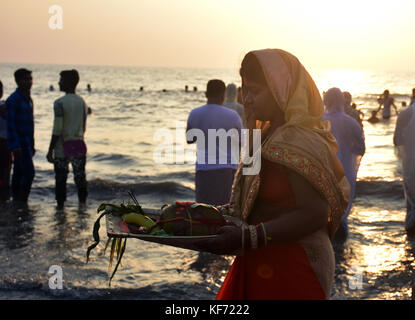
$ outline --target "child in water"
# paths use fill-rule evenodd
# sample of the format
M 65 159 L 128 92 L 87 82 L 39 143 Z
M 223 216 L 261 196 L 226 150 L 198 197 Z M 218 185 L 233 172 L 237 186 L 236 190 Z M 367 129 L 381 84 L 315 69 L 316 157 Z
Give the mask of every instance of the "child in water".
M 380 121 L 377 117 L 377 112 L 378 111 L 374 110 L 372 111 L 372 115 L 367 121 L 373 124 L 376 123 L 378 123 Z

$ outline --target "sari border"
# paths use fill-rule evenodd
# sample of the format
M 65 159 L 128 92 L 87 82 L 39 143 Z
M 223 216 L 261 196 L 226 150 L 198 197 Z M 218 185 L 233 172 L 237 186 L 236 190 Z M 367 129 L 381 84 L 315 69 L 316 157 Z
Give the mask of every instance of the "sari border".
M 335 233 L 340 223 L 341 217 L 344 213 L 346 207 L 341 197 L 342 192 L 338 186 L 334 182 L 335 178 L 330 175 L 323 167 L 321 162 L 308 152 L 296 146 L 294 146 L 281 142 L 277 144 L 273 144 L 264 149 L 262 153 L 265 159 L 279 163 L 288 167 L 304 177 L 326 198 L 330 205 L 328 223 L 329 221 L 329 232 L 331 237 Z

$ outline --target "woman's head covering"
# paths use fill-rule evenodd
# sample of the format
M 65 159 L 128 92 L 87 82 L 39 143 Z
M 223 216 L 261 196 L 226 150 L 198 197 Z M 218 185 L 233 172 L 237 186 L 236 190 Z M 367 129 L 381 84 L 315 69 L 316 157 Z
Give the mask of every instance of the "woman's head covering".
M 267 49 L 250 52 L 246 55 L 255 55 L 262 69 L 268 86 L 279 108 L 284 112 L 285 124 L 279 127 L 262 142 L 261 155 L 264 159 L 281 164 L 305 177 L 327 201 L 329 205 L 329 233 L 332 237 L 338 226 L 342 215 L 345 211 L 349 200 L 349 192 L 350 188 L 342 166 L 336 155 L 337 145 L 335 138 L 331 135 L 329 122 L 322 122 L 324 111 L 322 99 L 314 81 L 296 57 L 287 52 L 277 49 Z M 260 181 L 260 175 L 244 176 L 241 163 L 236 174 L 231 200 L 231 212 L 246 220 L 252 208 L 258 192 Z M 247 114 L 249 128 L 267 128 L 266 123 L 252 121 Z
M 346 101 L 343 93 L 340 89 L 336 88 L 330 88 L 326 93 L 324 96 L 324 105 L 326 106 L 327 112 L 343 112 Z

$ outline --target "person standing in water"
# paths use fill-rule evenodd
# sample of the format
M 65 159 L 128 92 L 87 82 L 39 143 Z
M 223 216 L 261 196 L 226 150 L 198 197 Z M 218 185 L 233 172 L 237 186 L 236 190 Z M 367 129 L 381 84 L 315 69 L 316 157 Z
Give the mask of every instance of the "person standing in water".
M 354 104 L 355 108 L 357 106 L 353 103 L 352 105 L 352 96 L 348 91 L 344 91 L 346 92 L 343 92 L 344 98 L 345 100 L 344 113 L 348 115 L 357 121 L 361 127 L 363 127 L 363 123 L 361 117 L 361 112 L 360 112 L 353 107 Z
M 379 103 L 380 104 L 378 109 L 377 110 L 378 113 L 382 108 L 383 105 L 383 109 L 382 114 L 383 119 L 389 119 L 391 116 L 391 107 L 393 106 L 397 115 L 398 115 L 398 111 L 396 105 L 394 104 L 394 100 L 390 95 L 389 90 L 385 90 L 382 96 L 378 99 Z
M 398 149 L 398 153 L 402 161 L 404 188 L 404 193 L 406 204 L 406 209 L 407 211 L 405 221 L 405 228 L 407 232 L 415 232 L 415 102 L 407 108 L 402 111 L 398 116 L 394 133 L 393 142 Z
M 348 216 L 351 210 L 355 193 L 356 180 L 361 158 L 362 158 L 365 152 L 365 141 L 362 127 L 350 116 L 344 112 L 345 98 L 340 89 L 336 88 L 331 88 L 326 93 L 324 97 L 324 103 L 327 111 L 322 119 L 330 121 L 330 131 L 336 139 L 338 144 L 337 156 L 343 166 L 345 173 L 350 185 L 350 200 L 345 213 L 342 217 L 341 223 L 336 233 L 336 238 L 346 240 L 348 233 Z
M 196 180 L 195 179 L 196 202 L 214 205 L 222 205 L 228 203 L 230 198 L 234 176 L 236 171 L 239 160 L 239 147 L 236 151 L 234 147 L 236 145 L 240 146 L 241 136 L 241 120 L 237 112 L 223 106 L 225 91 L 225 85 L 223 81 L 216 79 L 208 81 L 206 94 L 207 100 L 207 104 L 192 110 L 189 115 L 187 123 L 187 143 L 197 143 Z M 217 135 L 220 130 L 225 131 L 227 135 L 224 146 Z M 216 133 L 212 138 L 210 132 Z
M 225 101 L 223 104 L 224 106 L 233 110 L 237 112 L 241 119 L 242 125 L 242 127 L 246 128 L 246 124 L 243 105 L 239 104 L 237 101 L 237 88 L 235 84 L 231 83 L 231 84 L 227 85 L 225 93 Z
M 75 183 L 77 187 L 79 203 L 83 206 L 86 202 L 88 191 L 85 171 L 86 159 L 86 146 L 84 140 L 84 136 L 86 128 L 86 121 L 88 108 L 84 100 L 74 92 L 79 81 L 79 75 L 77 70 L 67 70 L 60 73 L 60 79 L 59 83 L 60 91 L 65 92 L 65 96 L 58 99 L 54 102 L 54 119 L 52 136 L 47 157 L 47 161 L 54 164 L 55 178 L 55 192 L 58 210 L 62 210 L 66 199 L 66 187 L 69 165 L 69 161 L 73 169 Z
M 411 104 L 415 103 L 415 88 L 412 89 L 412 94 L 411 98 L 410 103 L 409 105 L 413 105 Z
M 11 165 L 12 161 L 11 152 L 8 150 L 7 143 L 6 108 L 5 101 L 0 100 L 0 204 L 4 203 L 9 199 L 10 193 L 10 179 Z M 0 99 L 2 98 L 3 94 L 3 85 L 0 80 Z
M 18 87 L 14 93 L 6 100 L 6 112 L 7 140 L 8 148 L 13 154 L 14 161 L 11 188 L 13 200 L 14 203 L 20 205 L 26 205 L 27 203 L 35 173 L 33 161 L 33 157 L 35 153 L 34 138 L 34 122 L 33 101 L 31 97 L 31 88 L 33 84 L 32 71 L 22 68 L 14 73 L 15 80 Z

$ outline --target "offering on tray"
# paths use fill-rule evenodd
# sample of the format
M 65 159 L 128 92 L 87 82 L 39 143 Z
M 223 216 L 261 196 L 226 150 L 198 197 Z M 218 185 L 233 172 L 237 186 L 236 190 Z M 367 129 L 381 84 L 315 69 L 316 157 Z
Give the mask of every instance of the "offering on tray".
M 100 242 L 99 233 L 100 221 L 105 215 L 107 219 L 107 231 L 108 239 L 105 246 L 104 255 L 107 248 L 111 247 L 109 268 L 111 268 L 115 253 L 117 257 L 117 263 L 111 276 L 109 285 L 117 270 L 125 251 L 127 238 L 134 238 L 194 250 L 198 250 L 192 243 L 205 237 L 215 237 L 219 228 L 227 224 L 238 224 L 239 221 L 234 221 L 231 217 L 223 216 L 218 207 L 201 203 L 176 201 L 172 204 L 163 206 L 159 212 L 154 212 L 154 210 L 143 210 L 134 196 L 131 192 L 129 194 L 134 203 L 120 204 L 104 203 L 99 206 L 97 210 L 100 215 L 94 225 L 93 231 L 94 243 L 88 247 L 87 254 L 87 264 L 91 250 L 95 248 Z

